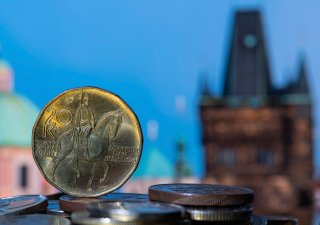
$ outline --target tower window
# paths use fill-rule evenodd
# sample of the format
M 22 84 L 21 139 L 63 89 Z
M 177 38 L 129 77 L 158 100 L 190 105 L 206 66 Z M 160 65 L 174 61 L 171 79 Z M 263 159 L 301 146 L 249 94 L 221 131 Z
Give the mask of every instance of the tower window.
M 25 188 L 28 186 L 28 170 L 27 166 L 24 165 L 20 167 L 19 174 L 19 179 L 20 177 L 19 183 L 20 187 Z
M 220 165 L 233 166 L 236 164 L 236 154 L 235 149 L 221 149 L 219 152 L 218 157 L 218 161 Z
M 258 149 L 257 154 L 257 163 L 263 165 L 267 165 L 272 166 L 274 162 L 272 161 L 274 161 L 273 156 L 274 158 L 272 150 L 268 149 Z

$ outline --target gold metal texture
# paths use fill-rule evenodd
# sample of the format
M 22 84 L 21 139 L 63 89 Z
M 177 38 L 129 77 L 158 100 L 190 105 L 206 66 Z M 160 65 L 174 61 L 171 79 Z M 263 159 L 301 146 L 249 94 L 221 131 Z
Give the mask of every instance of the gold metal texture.
M 127 181 L 137 167 L 141 155 L 143 140 L 142 134 L 139 122 L 136 116 L 129 106 L 118 96 L 110 92 L 94 87 L 83 87 L 68 90 L 60 94 L 45 106 L 40 113 L 33 128 L 32 145 L 33 156 L 36 163 L 42 174 L 48 182 L 63 192 L 74 196 L 83 197 L 96 197 L 114 191 Z

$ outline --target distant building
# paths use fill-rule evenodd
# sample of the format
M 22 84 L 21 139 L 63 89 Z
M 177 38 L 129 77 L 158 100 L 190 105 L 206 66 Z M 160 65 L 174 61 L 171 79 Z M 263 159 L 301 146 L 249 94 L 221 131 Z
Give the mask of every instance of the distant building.
M 31 144 L 32 127 L 38 113 L 38 109 L 34 104 L 24 97 L 13 92 L 13 77 L 12 70 L 9 64 L 0 58 L 0 197 L 24 194 L 44 194 L 51 193 L 56 190 L 44 180 L 37 167 L 32 157 Z
M 205 151 L 205 173 L 206 181 L 211 181 L 230 184 L 248 186 L 254 189 L 256 193 L 256 210 L 272 213 L 287 213 L 299 207 L 310 206 L 312 202 L 313 154 L 311 100 L 307 78 L 307 72 L 304 59 L 300 60 L 300 68 L 297 80 L 290 83 L 284 88 L 277 88 L 272 84 L 267 51 L 265 43 L 261 16 L 258 11 L 249 11 L 247 12 L 237 12 L 235 16 L 222 96 L 216 96 L 212 94 L 207 83 L 203 82 L 201 100 L 199 108 L 202 127 L 202 140 Z

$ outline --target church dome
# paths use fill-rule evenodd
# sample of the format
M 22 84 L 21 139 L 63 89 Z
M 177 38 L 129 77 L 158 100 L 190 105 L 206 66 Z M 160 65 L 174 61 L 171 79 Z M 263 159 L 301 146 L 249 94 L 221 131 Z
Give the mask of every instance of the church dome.
M 31 101 L 24 97 L 13 92 L 13 77 L 12 70 L 9 64 L 0 58 L 0 146 L 13 146 L 30 147 L 31 145 L 32 128 L 35 121 L 38 113 L 38 109 Z

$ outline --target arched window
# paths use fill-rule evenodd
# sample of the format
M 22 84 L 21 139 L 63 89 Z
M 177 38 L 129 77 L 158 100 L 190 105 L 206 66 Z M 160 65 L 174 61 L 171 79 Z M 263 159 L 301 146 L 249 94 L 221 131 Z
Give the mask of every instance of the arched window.
M 20 167 L 19 172 L 19 183 L 20 187 L 25 188 L 27 188 L 28 184 L 28 167 L 25 165 L 24 165 Z

